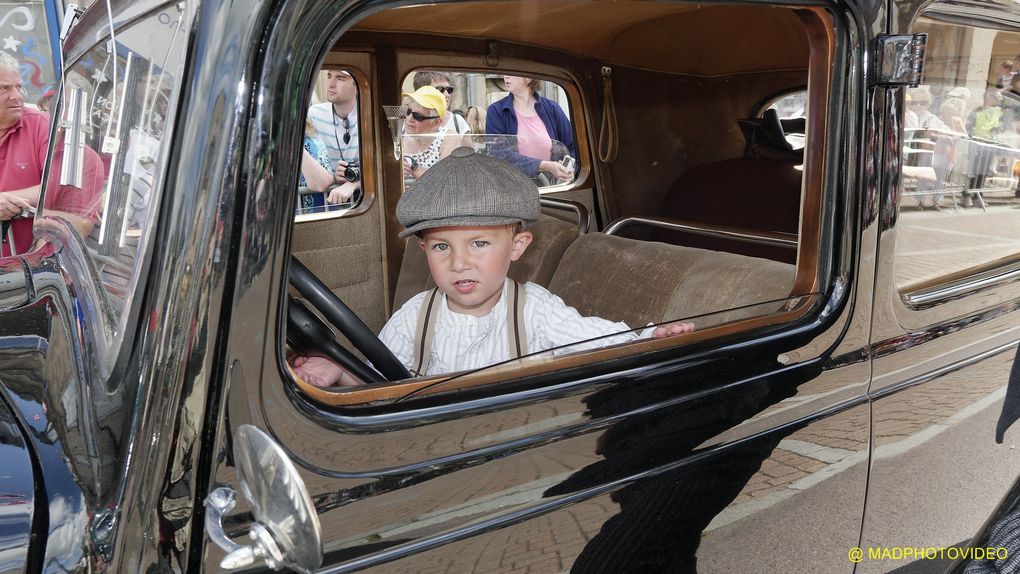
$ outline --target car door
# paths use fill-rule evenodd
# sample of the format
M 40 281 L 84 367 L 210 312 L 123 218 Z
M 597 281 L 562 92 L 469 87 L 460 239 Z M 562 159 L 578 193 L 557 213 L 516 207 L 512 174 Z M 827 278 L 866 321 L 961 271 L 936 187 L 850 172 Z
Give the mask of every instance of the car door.
M 877 232 L 871 187 L 875 166 L 850 142 L 881 138 L 866 113 L 868 79 L 862 75 L 858 20 L 882 21 L 879 13 L 846 13 L 834 6 L 786 14 L 802 24 L 811 49 L 809 89 L 816 114 L 808 121 L 804 195 L 797 296 L 727 311 L 729 319 L 702 317 L 704 337 L 675 345 L 658 342 L 546 366 L 513 361 L 431 386 L 411 380 L 368 386 L 359 400 L 330 404 L 297 384 L 285 360 L 285 295 L 294 200 L 297 164 L 286 144 L 298 146 L 303 109 L 311 79 L 293 76 L 293 70 L 317 69 L 316 62 L 362 16 L 382 6 L 354 2 L 340 13 L 297 1 L 272 16 L 253 85 L 247 145 L 246 212 L 237 250 L 237 284 L 223 356 L 229 368 L 216 418 L 216 451 L 228 452 L 237 426 L 250 423 L 272 434 L 300 469 L 322 523 L 325 563 L 335 572 L 374 567 L 384 571 L 739 571 L 758 570 L 851 572 L 845 553 L 860 540 L 870 427 L 868 338 Z M 361 90 L 373 125 L 362 125 L 362 170 L 374 170 L 380 180 L 400 177 L 382 106 L 396 99 L 395 36 L 366 50 L 373 91 Z M 600 117 L 590 94 L 599 84 L 580 82 L 573 104 L 579 118 Z M 208 486 L 223 484 L 242 492 L 229 457 L 217 458 Z M 395 234 L 386 205 L 395 198 L 380 198 L 376 207 L 353 217 L 377 217 Z M 431 6 L 406 7 L 403 22 L 428 22 Z M 238 513 L 227 519 L 237 536 L 250 525 L 251 516 Z M 603 10 L 606 22 L 618 7 L 592 1 L 578 10 Z M 207 543 L 206 567 L 216 568 L 224 553 Z M 465 17 L 486 6 L 463 3 Z M 533 17 L 558 6 L 539 2 Z M 504 17 L 516 17 L 515 6 L 506 4 Z M 602 163 L 584 173 L 613 169 Z M 851 166 L 845 173 L 826 166 Z M 553 65 L 536 57 L 532 65 Z
M 1013 6 L 990 5 L 982 17 L 964 7 L 965 18 L 946 4 L 901 3 L 894 12 L 894 33 L 927 33 L 928 45 L 922 86 L 889 93 L 887 123 L 890 162 L 885 176 L 872 348 L 874 355 L 872 464 L 862 548 L 879 550 L 872 561 L 866 556 L 858 571 L 879 572 L 901 565 L 881 557 L 881 548 L 941 548 L 966 546 L 998 506 L 1020 470 L 1020 462 L 1010 449 L 1015 429 L 997 437 L 997 427 L 1018 335 L 1016 264 L 1018 254 L 1015 161 L 1018 151 L 1008 138 L 1015 112 L 1006 106 L 996 85 L 997 63 L 1014 55 L 1020 15 Z M 947 567 L 955 556 L 938 555 L 932 567 Z

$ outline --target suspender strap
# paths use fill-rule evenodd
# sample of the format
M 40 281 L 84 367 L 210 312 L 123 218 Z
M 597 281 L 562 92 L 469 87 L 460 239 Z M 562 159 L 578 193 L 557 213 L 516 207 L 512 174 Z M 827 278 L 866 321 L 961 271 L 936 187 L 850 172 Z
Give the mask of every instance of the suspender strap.
M 439 289 L 437 287 L 432 289 L 420 308 L 416 328 L 414 353 L 412 374 L 416 376 L 425 376 L 430 362 L 432 345 L 436 319 L 438 315 Z
M 528 352 L 527 338 L 524 319 L 524 313 L 525 291 L 518 282 L 512 281 L 510 297 L 507 303 L 507 336 L 510 357 L 519 358 Z
M 430 362 L 436 323 L 439 312 L 440 295 L 438 287 L 432 289 L 420 307 L 416 325 L 414 354 L 411 373 L 416 376 L 423 376 L 427 373 Z M 510 357 L 518 358 L 528 353 L 528 342 L 524 319 L 525 291 L 518 282 L 512 281 L 509 300 L 507 302 L 507 337 Z

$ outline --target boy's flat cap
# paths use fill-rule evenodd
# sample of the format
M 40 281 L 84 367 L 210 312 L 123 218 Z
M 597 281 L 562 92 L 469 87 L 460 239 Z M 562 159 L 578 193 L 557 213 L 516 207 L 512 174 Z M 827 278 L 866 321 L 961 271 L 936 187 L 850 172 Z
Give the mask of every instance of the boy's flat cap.
M 450 155 L 430 167 L 416 182 L 412 184 L 398 202 L 396 213 L 399 222 L 406 228 L 399 236 L 406 237 L 429 228 L 460 226 L 491 226 L 521 223 L 523 229 L 538 221 L 540 210 L 539 194 L 535 183 L 521 171 L 502 160 L 475 152 L 473 148 L 465 146 L 453 150 Z

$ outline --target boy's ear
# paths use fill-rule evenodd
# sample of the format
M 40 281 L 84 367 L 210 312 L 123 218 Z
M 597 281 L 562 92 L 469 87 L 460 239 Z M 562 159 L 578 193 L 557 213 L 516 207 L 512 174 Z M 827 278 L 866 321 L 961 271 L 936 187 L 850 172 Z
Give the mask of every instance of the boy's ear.
M 424 238 L 419 238 L 418 241 L 420 247 L 424 252 L 426 249 L 426 244 Z
M 533 241 L 534 237 L 531 231 L 521 231 L 514 236 L 511 254 L 511 261 L 515 261 L 519 259 Z

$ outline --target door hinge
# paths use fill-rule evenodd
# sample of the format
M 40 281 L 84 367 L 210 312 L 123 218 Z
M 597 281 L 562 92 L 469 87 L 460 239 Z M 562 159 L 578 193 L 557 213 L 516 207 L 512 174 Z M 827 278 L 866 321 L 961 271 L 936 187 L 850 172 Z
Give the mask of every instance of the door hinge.
M 903 86 L 916 87 L 922 82 L 924 62 L 927 38 L 927 33 L 900 35 L 881 35 L 876 38 L 874 55 L 878 65 L 876 84 L 885 87 L 894 87 Z

